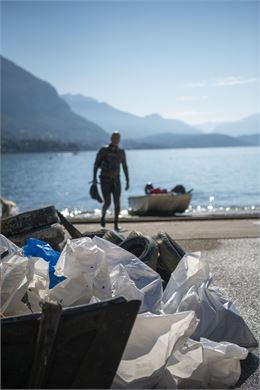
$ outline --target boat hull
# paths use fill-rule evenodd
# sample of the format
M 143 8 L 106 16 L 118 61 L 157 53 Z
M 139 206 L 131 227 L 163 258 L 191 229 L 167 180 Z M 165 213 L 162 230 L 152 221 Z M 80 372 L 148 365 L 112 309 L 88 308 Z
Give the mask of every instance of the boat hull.
M 189 193 L 182 194 L 166 193 L 167 194 L 161 193 L 163 194 L 152 194 L 141 196 L 132 196 L 128 198 L 129 207 L 128 211 L 130 215 L 151 216 L 168 216 L 173 215 L 176 213 L 181 213 L 185 211 L 189 206 L 191 199 L 191 194 Z

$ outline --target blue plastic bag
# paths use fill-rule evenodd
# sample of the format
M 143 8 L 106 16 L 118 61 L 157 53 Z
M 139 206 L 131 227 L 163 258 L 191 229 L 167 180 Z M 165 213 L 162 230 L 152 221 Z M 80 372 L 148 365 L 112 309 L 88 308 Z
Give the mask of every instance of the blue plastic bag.
M 59 277 L 54 274 L 55 270 L 55 266 L 59 258 L 60 254 L 60 252 L 56 251 L 47 243 L 43 241 L 32 238 L 28 238 L 30 239 L 27 239 L 25 244 L 22 248 L 25 255 L 29 257 L 38 257 L 42 258 L 48 262 L 49 264 L 49 272 L 50 284 L 49 288 L 52 288 L 59 283 L 65 279 L 65 277 Z

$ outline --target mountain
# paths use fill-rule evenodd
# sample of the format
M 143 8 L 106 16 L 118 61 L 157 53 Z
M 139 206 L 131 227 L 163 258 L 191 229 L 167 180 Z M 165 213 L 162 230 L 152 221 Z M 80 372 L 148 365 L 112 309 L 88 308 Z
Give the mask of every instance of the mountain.
M 260 133 L 260 112 L 255 114 L 251 115 L 237 121 L 221 123 L 205 123 L 196 126 L 199 128 L 207 132 L 212 132 L 217 133 L 224 134 L 237 137 L 237 136 L 258 134 Z
M 140 138 L 158 133 L 192 134 L 197 134 L 202 133 L 202 131 L 181 121 L 172 119 L 166 119 L 157 114 L 153 114 L 143 117 L 138 116 L 115 108 L 106 103 L 81 95 L 66 94 L 61 96 L 70 106 L 73 111 L 78 114 L 93 121 L 109 132 L 116 130 L 120 131 L 124 139 L 125 138 Z
M 206 122 L 204 123 L 196 124 L 196 127 L 201 130 L 205 133 L 210 133 L 214 132 L 215 128 L 222 122 Z
M 99 126 L 72 112 L 69 106 L 64 100 L 60 98 L 57 92 L 53 86 L 46 82 L 41 80 L 12 62 L 1 56 L 1 73 L 2 87 L 1 91 L 2 107 L 2 116 L 1 120 L 2 136 L 2 151 L 14 151 L 19 145 L 19 151 L 23 151 L 23 144 L 27 152 L 26 145 L 34 151 L 41 151 L 41 144 L 43 149 L 59 150 L 59 143 L 62 150 L 77 149 L 96 149 L 108 140 L 108 134 Z
M 97 149 L 109 140 L 109 135 L 103 128 L 110 132 L 116 129 L 120 130 L 123 136 L 123 145 L 128 148 L 187 147 L 242 146 L 259 145 L 259 114 L 249 117 L 237 122 L 218 125 L 218 134 L 205 134 L 199 130 L 183 122 L 171 119 L 166 119 L 157 114 L 142 117 L 119 110 L 105 103 L 79 95 L 66 95 L 61 98 L 53 86 L 28 72 L 0 55 L 1 63 L 1 78 L 2 84 L 1 95 L 2 104 L 1 129 L 2 152 L 61 151 Z M 227 130 L 235 136 L 238 132 L 239 137 L 234 137 L 223 134 Z M 82 117 L 87 115 L 87 119 Z
M 134 148 L 191 148 L 214 147 L 249 146 L 256 145 L 258 141 L 257 139 L 243 139 L 237 136 L 237 138 L 221 134 L 212 133 L 212 134 L 181 135 L 169 133 L 165 133 L 152 136 L 145 137 L 141 139 L 135 140 Z M 125 147 L 129 148 L 133 147 L 132 140 L 127 138 L 124 142 Z

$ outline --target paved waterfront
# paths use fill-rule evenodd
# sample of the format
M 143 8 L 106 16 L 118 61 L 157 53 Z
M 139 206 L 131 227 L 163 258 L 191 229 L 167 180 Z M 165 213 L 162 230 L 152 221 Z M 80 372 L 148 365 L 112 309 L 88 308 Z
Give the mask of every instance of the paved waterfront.
M 132 230 L 137 230 L 151 236 L 158 233 L 160 231 L 164 231 L 171 235 L 175 239 L 203 239 L 250 238 L 260 238 L 260 220 L 256 218 L 240 219 L 233 218 L 215 219 L 189 219 L 183 218 L 182 220 L 151 219 L 146 221 L 144 217 L 142 219 L 134 221 L 128 220 L 122 220 L 120 224 L 125 234 L 129 233 Z M 98 222 L 75 224 L 75 225 L 81 232 L 90 231 L 95 231 L 99 229 L 99 223 Z M 113 229 L 113 225 L 110 221 L 106 226 L 107 229 Z

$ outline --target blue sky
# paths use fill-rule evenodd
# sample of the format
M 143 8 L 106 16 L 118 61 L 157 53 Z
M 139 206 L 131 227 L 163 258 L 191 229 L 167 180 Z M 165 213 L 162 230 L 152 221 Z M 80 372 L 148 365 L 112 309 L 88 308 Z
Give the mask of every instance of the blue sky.
M 162 1 L 23 1 L 2 1 L 2 41 L 1 50 L 2 54 L 38 77 L 51 83 L 59 93 L 80 93 L 108 103 L 118 108 L 141 116 L 159 112 L 164 117 L 180 119 L 193 124 L 214 121 L 226 121 L 240 119 L 257 111 L 259 102 L 259 51 L 259 1 L 244 0 L 218 1 Z

